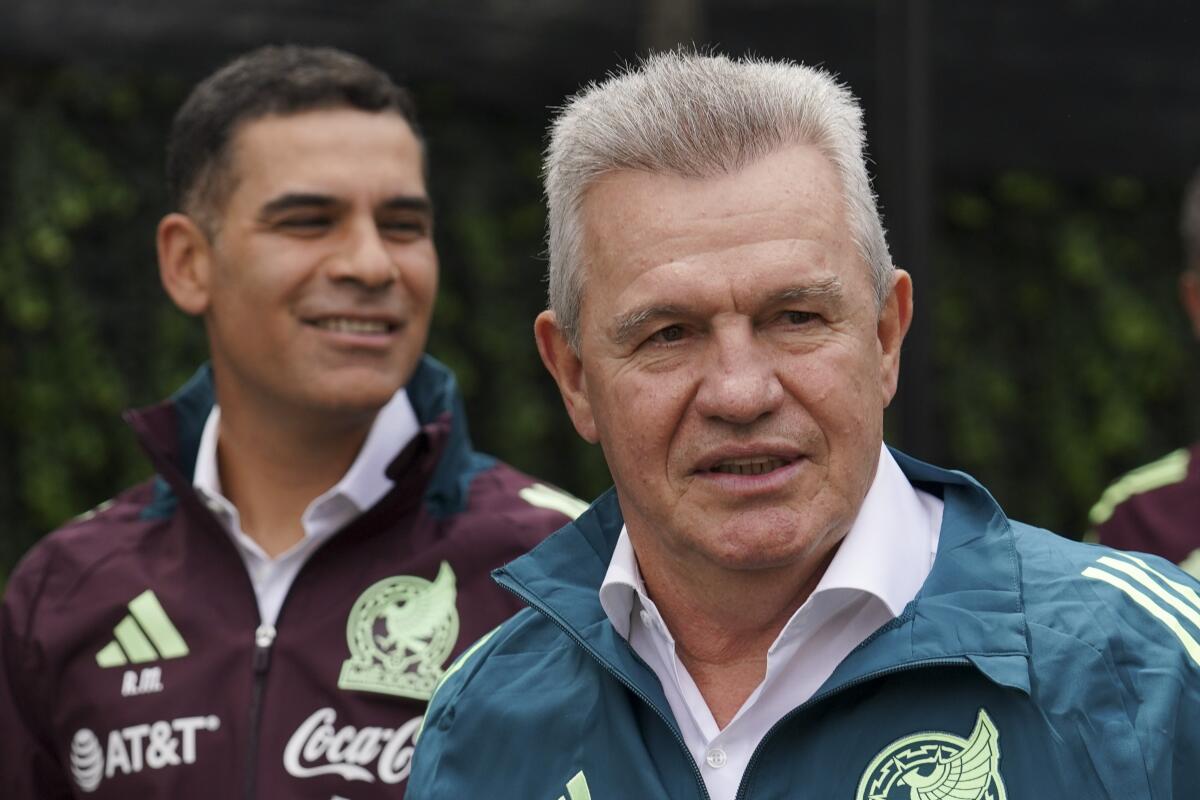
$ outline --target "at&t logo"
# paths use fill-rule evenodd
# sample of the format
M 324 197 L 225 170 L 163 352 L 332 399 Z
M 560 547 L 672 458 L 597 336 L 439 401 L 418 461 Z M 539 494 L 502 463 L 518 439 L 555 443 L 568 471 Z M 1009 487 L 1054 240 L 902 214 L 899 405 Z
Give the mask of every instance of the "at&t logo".
M 102 747 L 100 738 L 90 729 L 84 728 L 77 731 L 71 742 L 70 761 L 72 775 L 82 791 L 89 793 L 96 790 L 103 779 L 109 779 L 118 774 L 134 774 L 146 769 L 161 769 L 178 765 L 195 763 L 197 733 L 217 731 L 221 725 L 218 717 L 210 715 L 188 717 L 131 726 L 111 731 Z

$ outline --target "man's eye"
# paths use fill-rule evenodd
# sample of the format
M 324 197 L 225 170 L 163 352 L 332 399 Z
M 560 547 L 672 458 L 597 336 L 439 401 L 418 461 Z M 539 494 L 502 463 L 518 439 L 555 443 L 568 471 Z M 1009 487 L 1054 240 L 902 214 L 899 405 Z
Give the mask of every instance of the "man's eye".
M 683 339 L 685 335 L 685 331 L 683 327 L 679 325 L 671 325 L 657 331 L 650 337 L 650 341 L 656 343 L 671 343 L 679 341 Z
M 415 219 L 398 219 L 396 220 L 382 220 L 377 223 L 380 232 L 393 238 L 417 238 L 425 235 L 427 231 L 427 225 L 423 220 Z
M 782 313 L 781 318 L 786 324 L 798 326 L 804 325 L 817 319 L 818 315 L 814 312 L 789 310 Z
M 282 229 L 289 231 L 300 232 L 316 232 L 327 228 L 331 223 L 330 217 L 324 216 L 299 216 L 286 218 L 277 222 L 277 226 Z

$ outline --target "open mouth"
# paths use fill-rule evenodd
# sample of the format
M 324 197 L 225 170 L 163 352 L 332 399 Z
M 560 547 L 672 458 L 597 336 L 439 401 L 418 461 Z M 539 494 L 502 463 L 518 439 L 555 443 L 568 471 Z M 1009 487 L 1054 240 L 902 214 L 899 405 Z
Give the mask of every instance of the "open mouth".
M 790 459 L 766 456 L 724 460 L 710 468 L 708 472 L 747 476 L 762 475 L 787 466 L 794 461 Z
M 371 320 L 334 317 L 308 321 L 308 323 L 320 329 L 336 333 L 341 333 L 361 335 L 385 335 L 398 329 L 399 325 L 383 320 Z

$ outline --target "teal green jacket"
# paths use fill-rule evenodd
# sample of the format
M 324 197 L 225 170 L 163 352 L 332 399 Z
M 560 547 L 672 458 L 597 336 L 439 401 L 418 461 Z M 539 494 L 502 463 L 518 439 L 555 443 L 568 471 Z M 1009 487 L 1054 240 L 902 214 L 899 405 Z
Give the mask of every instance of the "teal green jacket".
M 844 800 L 1193 800 L 1200 793 L 1200 585 L 1166 561 L 1077 543 L 1008 519 L 984 488 L 966 475 L 939 469 L 894 453 L 910 482 L 945 499 L 939 550 L 930 575 L 907 609 L 849 654 L 814 697 L 785 716 L 760 742 L 741 783 L 738 798 Z M 529 606 L 452 665 L 426 716 L 408 789 L 408 800 L 491 798 L 530 800 L 622 800 L 707 798 L 705 788 L 655 676 L 612 627 L 597 599 L 622 523 L 617 499 L 610 491 L 577 520 L 493 576 Z

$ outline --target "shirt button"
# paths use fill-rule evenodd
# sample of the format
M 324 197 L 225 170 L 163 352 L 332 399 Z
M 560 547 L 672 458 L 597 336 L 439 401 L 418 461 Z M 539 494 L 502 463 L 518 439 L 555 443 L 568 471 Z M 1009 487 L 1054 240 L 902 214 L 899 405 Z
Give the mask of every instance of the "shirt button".
M 717 747 L 709 750 L 706 755 L 706 763 L 712 768 L 719 769 L 727 764 L 727 755 L 723 749 Z
M 640 614 L 640 618 L 643 625 L 647 628 L 653 628 L 653 622 L 651 616 L 647 610 L 641 610 Z

